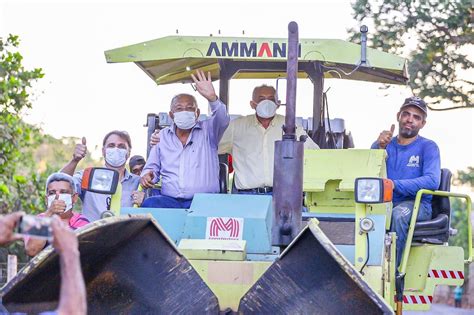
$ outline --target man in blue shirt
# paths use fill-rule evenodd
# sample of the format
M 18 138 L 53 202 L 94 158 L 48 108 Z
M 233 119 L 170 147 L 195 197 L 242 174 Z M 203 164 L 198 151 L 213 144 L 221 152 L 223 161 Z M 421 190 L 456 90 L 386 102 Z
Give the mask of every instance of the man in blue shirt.
M 397 114 L 397 120 L 399 124 L 399 136 L 392 137 L 396 125 L 392 125 L 391 130 L 380 133 L 377 141 L 372 145 L 371 149 L 385 149 L 387 153 L 387 177 L 393 181 L 394 186 L 391 231 L 396 232 L 397 237 L 396 248 L 396 265 L 399 266 L 406 241 L 416 195 L 420 189 L 436 190 L 439 186 L 440 180 L 440 155 L 438 147 L 434 141 L 418 136 L 419 131 L 426 125 L 427 109 L 426 103 L 420 97 L 411 97 L 406 99 Z M 417 217 L 417 221 L 425 221 L 431 219 L 432 212 L 431 205 L 431 195 L 423 195 Z

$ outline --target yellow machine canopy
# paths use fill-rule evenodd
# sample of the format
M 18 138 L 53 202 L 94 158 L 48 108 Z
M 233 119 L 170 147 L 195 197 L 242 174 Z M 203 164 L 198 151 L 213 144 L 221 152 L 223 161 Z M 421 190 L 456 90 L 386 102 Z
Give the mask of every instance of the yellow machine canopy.
M 134 62 L 151 78 L 159 85 L 181 82 L 190 83 L 190 74 L 198 69 L 211 73 L 213 80 L 219 80 L 225 67 L 230 64 L 239 69 L 232 75 L 231 79 L 250 78 L 272 79 L 286 76 L 287 38 L 252 38 L 220 37 L 169 36 L 141 43 L 105 51 L 106 60 L 110 63 L 127 62 Z M 318 65 L 322 66 L 325 78 L 336 78 L 395 84 L 406 84 L 408 77 L 405 59 L 397 56 L 374 49 L 367 48 L 367 62 L 359 66 L 356 71 L 351 72 L 360 64 L 361 56 L 361 45 L 335 39 L 300 39 L 299 60 L 299 78 L 306 78 L 309 72 Z

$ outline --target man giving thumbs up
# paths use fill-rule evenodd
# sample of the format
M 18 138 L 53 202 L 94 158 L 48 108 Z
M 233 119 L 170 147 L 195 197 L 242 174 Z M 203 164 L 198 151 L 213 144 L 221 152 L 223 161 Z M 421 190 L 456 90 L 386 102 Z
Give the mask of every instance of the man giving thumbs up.
M 396 253 L 396 265 L 399 266 L 407 237 L 408 229 L 414 205 L 415 196 L 420 189 L 436 190 L 439 186 L 441 173 L 440 166 L 440 155 L 438 147 L 434 141 L 418 136 L 419 131 L 426 125 L 427 109 L 426 103 L 420 97 L 410 97 L 405 100 L 397 114 L 399 130 L 398 136 L 394 137 L 395 125 L 391 126 L 390 131 L 386 130 L 381 132 L 376 142 L 372 145 L 371 149 L 386 149 L 388 157 L 386 162 L 387 168 L 387 177 L 393 181 L 394 186 L 391 231 L 395 231 L 397 236 Z M 425 221 L 431 219 L 432 212 L 431 203 L 431 195 L 423 195 L 416 221 Z
M 128 132 L 115 130 L 108 133 L 103 140 L 102 154 L 105 161 L 105 167 L 118 171 L 119 175 L 119 180 L 122 186 L 122 192 L 121 207 L 131 207 L 135 204 L 139 204 L 143 201 L 144 193 L 137 191 L 140 179 L 137 175 L 131 174 L 125 167 L 131 151 L 131 139 Z M 91 192 L 81 191 L 81 184 L 83 171 L 75 172 L 77 165 L 87 155 L 87 148 L 85 136 L 83 137 L 80 144 L 76 145 L 71 159 L 60 171 L 73 176 L 76 188 L 83 204 L 83 213 L 91 222 L 100 219 L 102 214 L 107 208 L 107 199 L 109 195 L 100 194 Z

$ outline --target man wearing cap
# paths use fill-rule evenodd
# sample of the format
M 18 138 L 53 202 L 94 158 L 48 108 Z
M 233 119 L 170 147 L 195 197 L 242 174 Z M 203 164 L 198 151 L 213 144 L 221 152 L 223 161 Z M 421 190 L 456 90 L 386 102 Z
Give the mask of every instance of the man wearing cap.
M 146 163 L 145 159 L 141 156 L 139 155 L 135 155 L 131 157 L 129 161 L 129 168 L 131 173 L 136 175 L 139 176 L 140 176 L 141 172 L 143 169 Z
M 394 186 L 391 231 L 396 232 L 397 237 L 396 252 L 396 265 L 399 266 L 406 241 L 416 194 L 421 189 L 437 190 L 439 186 L 440 180 L 440 155 L 438 145 L 433 141 L 422 137 L 417 133 L 426 125 L 427 109 L 426 103 L 420 97 L 410 97 L 405 100 L 397 114 L 397 119 L 399 126 L 398 136 L 392 137 L 396 125 L 392 125 L 390 131 L 386 130 L 381 132 L 376 142 L 372 145 L 371 149 L 386 149 L 388 157 L 386 162 L 387 168 L 387 177 L 393 181 Z M 431 195 L 423 195 L 420 204 L 417 221 L 425 221 L 431 219 L 432 212 L 431 205 Z

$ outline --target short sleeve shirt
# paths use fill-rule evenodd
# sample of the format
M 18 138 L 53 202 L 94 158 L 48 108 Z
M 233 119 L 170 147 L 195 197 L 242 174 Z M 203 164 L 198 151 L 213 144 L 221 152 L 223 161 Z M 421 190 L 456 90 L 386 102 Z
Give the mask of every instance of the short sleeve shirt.
M 81 185 L 83 173 L 83 169 L 82 171 L 76 172 L 73 177 L 77 191 L 83 203 L 82 214 L 91 222 L 101 219 L 101 213 L 107 210 L 107 198 L 112 197 L 110 195 L 95 193 L 81 190 Z M 133 207 L 132 192 L 137 190 L 140 181 L 140 177 L 131 173 L 126 169 L 124 176 L 121 182 L 122 190 L 121 207 Z

